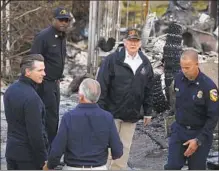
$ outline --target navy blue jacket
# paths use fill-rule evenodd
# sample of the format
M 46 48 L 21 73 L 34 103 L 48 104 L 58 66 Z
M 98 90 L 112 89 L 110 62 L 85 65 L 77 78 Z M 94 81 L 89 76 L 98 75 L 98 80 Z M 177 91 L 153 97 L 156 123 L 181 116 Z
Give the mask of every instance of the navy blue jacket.
M 143 62 L 142 63 L 137 70 L 135 76 L 131 68 L 128 64 L 124 63 L 125 57 L 125 50 L 123 47 L 121 50 L 113 53 L 106 57 L 106 58 L 101 65 L 98 75 L 97 79 L 100 84 L 101 88 L 101 94 L 100 98 L 98 102 L 101 108 L 110 112 L 114 115 L 114 118 L 129 122 L 136 122 L 140 119 L 142 119 L 140 112 L 141 107 L 143 104 L 144 113 L 145 117 L 151 115 L 152 109 L 152 85 L 153 85 L 152 81 L 154 76 L 152 67 L 147 57 L 140 51 L 138 53 Z
M 211 137 L 218 121 L 219 116 L 219 112 L 218 108 L 219 104 L 218 97 L 218 89 L 214 83 L 210 78 L 200 71 L 196 79 L 192 81 L 188 80 L 181 71 L 176 77 L 175 80 L 175 84 L 174 86 L 176 94 L 176 122 L 181 125 L 186 126 L 190 126 L 196 129 L 202 130 L 199 133 L 196 138 L 203 142 L 210 137 Z
M 50 80 L 57 80 L 61 78 L 63 73 L 65 61 L 66 53 L 66 39 L 64 35 L 64 32 L 62 36 L 60 31 L 59 33 L 53 26 L 51 26 L 47 28 L 38 33 L 35 38 L 32 46 L 31 49 L 30 53 L 34 54 L 32 53 L 42 54 L 45 59 L 45 70 L 46 74 L 45 79 Z
M 112 158 L 116 159 L 122 156 L 123 152 L 123 146 L 120 140 L 112 115 L 108 112 L 103 110 L 96 104 L 78 104 L 75 109 L 74 109 L 63 115 L 61 122 L 57 135 L 53 141 L 50 153 L 48 159 L 48 168 L 52 169 L 58 165 L 61 157 L 64 152 L 64 161 L 67 165 L 72 166 L 101 166 L 106 164 L 108 156 L 108 148 L 111 148 Z
M 19 80 L 11 85 L 6 91 L 4 95 L 4 103 L 6 119 L 8 124 L 7 138 L 6 153 L 6 158 L 18 161 L 30 161 L 35 162 L 36 166 L 40 169 L 44 164 L 47 159 L 47 148 L 48 142 L 44 124 L 45 108 L 43 103 L 38 95 L 35 90 L 36 86 L 35 82 L 25 76 L 21 76 Z

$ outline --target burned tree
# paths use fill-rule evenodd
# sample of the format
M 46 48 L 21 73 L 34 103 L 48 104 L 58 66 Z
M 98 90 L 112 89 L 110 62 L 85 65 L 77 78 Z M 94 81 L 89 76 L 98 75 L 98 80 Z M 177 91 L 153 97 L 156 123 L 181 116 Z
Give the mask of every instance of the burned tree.
M 38 32 L 42 29 L 50 25 L 52 20 L 52 11 L 55 7 L 60 6 L 64 6 L 71 9 L 71 1 L 66 3 L 58 2 L 50 3 L 46 1 L 1 1 L 1 46 L 2 68 L 2 72 L 4 78 L 10 78 L 9 82 L 13 80 L 17 75 L 19 68 L 19 62 L 22 56 L 28 53 L 30 49 L 34 36 Z M 11 70 L 8 71 L 9 66 L 11 66 Z

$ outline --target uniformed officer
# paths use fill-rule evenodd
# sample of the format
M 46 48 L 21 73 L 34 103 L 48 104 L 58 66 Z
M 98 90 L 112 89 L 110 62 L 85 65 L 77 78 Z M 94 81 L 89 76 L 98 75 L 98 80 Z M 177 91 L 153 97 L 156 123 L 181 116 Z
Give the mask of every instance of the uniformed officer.
M 177 170 L 181 169 L 184 165 L 186 160 L 188 160 L 188 165 L 189 169 L 201 170 L 206 169 L 206 160 L 210 149 L 212 144 L 213 136 L 213 132 L 216 126 L 218 119 L 218 89 L 214 83 L 210 78 L 200 71 L 198 64 L 198 55 L 196 51 L 192 50 L 187 50 L 181 55 L 180 63 L 182 71 L 176 76 L 174 86 L 175 91 L 176 95 L 176 116 L 175 114 L 176 122 L 172 123 L 171 130 L 171 135 L 169 141 L 169 146 L 168 161 L 166 165 L 165 164 L 165 169 L 170 170 Z
M 65 33 L 70 21 L 71 17 L 68 11 L 64 7 L 60 7 L 54 10 L 54 17 L 52 25 L 38 33 L 35 38 L 31 49 L 31 53 L 37 53 L 42 54 L 45 59 L 45 69 L 46 75 L 42 84 L 38 87 L 38 92 L 45 105 L 46 109 L 46 127 L 49 141 L 50 145 L 56 135 L 58 127 L 59 117 L 60 90 L 59 83 L 60 78 L 62 78 L 64 67 L 66 52 L 66 38 Z

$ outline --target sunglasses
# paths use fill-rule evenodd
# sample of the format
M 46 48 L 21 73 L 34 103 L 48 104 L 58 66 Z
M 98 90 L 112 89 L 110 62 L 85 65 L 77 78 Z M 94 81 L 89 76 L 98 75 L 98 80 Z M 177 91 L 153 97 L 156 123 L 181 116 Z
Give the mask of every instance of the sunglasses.
M 64 22 L 68 23 L 70 20 L 67 18 L 61 18 L 57 20 L 61 21 L 59 22 Z

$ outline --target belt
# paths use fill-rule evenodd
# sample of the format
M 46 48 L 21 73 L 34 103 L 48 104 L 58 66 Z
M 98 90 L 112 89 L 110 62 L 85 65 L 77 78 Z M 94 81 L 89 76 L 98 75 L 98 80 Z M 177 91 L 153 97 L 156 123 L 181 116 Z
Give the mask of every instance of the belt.
M 198 130 L 202 128 L 203 127 L 199 127 L 195 126 L 197 127 L 186 125 L 179 125 L 181 126 L 188 130 Z
M 176 121 L 177 124 L 182 127 L 188 130 L 198 130 L 203 128 L 203 126 L 193 126 L 182 124 Z
M 69 164 L 65 164 L 70 167 L 83 168 L 91 168 L 100 167 L 104 165 L 83 165 Z

